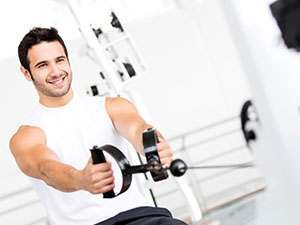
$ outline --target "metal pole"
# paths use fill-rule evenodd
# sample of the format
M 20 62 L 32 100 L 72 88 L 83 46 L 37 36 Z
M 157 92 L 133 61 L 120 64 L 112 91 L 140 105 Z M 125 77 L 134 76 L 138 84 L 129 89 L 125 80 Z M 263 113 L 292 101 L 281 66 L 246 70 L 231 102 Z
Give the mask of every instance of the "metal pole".
M 79 25 L 81 32 L 90 48 L 94 50 L 95 56 L 99 64 L 103 67 L 104 71 L 104 75 L 110 87 L 115 95 L 120 95 L 122 92 L 128 95 L 130 99 L 134 102 L 136 107 L 139 112 L 147 121 L 151 121 L 150 115 L 142 103 L 139 96 L 132 90 L 127 90 L 121 80 L 119 74 L 115 71 L 112 63 L 107 57 L 105 53 L 105 49 L 101 48 L 100 44 L 98 40 L 85 17 L 83 12 L 81 12 L 80 8 L 76 1 L 72 0 L 67 0 L 67 4 L 69 8 L 75 19 Z M 189 206 L 191 210 L 193 222 L 198 221 L 202 218 L 201 210 L 196 198 L 192 190 L 189 186 L 187 181 L 183 179 L 176 179 L 179 186 L 186 199 Z M 150 190 L 152 196 L 154 195 Z

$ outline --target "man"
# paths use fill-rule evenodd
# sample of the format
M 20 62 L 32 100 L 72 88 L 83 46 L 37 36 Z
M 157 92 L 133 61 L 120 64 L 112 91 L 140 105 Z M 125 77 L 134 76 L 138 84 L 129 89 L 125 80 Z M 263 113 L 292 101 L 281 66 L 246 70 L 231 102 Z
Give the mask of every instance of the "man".
M 150 225 L 163 224 L 183 225 L 184 223 L 171 217 L 170 213 L 165 209 L 149 207 L 134 183 L 128 191 L 113 199 L 104 199 L 98 195 L 113 189 L 115 184 L 112 164 L 108 162 L 96 165 L 92 164 L 89 150 L 95 145 L 101 146 L 107 144 L 112 144 L 126 153 L 130 142 L 138 152 L 143 153 L 142 136 L 143 131 L 151 126 L 141 118 L 133 104 L 123 98 L 81 97 L 77 96 L 71 88 L 72 74 L 67 50 L 63 41 L 54 28 L 35 28 L 25 35 L 19 46 L 18 51 L 22 72 L 27 80 L 32 81 L 37 91 L 39 98 L 36 108 L 30 117 L 22 125 L 10 140 L 10 147 L 18 165 L 23 172 L 30 177 L 35 188 L 46 208 L 51 225 L 88 225 L 97 224 L 101 225 L 116 224 L 146 224 Z M 169 165 L 172 159 L 171 149 L 167 142 L 159 134 L 158 152 L 163 165 Z

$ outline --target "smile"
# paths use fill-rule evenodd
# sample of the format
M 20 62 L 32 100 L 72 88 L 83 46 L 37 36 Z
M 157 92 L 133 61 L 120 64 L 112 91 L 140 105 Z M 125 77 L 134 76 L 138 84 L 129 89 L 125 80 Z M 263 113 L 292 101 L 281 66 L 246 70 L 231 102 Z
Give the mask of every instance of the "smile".
M 54 85 L 55 85 L 55 86 L 63 84 L 63 82 L 65 78 L 67 75 L 63 75 L 65 76 L 60 76 L 62 77 L 58 78 L 47 82 Z

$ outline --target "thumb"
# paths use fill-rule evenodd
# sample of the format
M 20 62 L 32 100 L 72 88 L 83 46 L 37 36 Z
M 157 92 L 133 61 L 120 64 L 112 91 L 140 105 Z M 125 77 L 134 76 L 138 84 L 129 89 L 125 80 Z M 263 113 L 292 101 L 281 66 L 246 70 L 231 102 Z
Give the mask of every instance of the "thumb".
M 93 161 L 91 157 L 90 157 L 88 161 L 87 162 L 86 166 L 94 164 L 93 163 Z

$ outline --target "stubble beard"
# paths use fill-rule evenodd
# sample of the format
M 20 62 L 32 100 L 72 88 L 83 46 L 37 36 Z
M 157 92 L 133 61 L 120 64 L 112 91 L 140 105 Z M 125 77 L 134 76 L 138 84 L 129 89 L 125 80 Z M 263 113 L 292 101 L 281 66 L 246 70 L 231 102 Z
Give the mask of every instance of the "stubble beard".
M 33 80 L 34 86 L 35 84 L 36 89 L 44 95 L 50 97 L 61 97 L 67 94 L 69 91 L 71 87 L 72 79 L 72 74 L 70 73 L 64 72 L 66 73 L 63 73 L 59 76 L 67 76 L 63 79 L 67 79 L 68 83 L 61 89 L 55 89 L 55 87 L 52 87 L 51 89 L 51 85 L 50 83 L 44 84 L 40 83 L 35 80 Z M 66 80 L 62 81 L 65 82 L 65 81 Z

